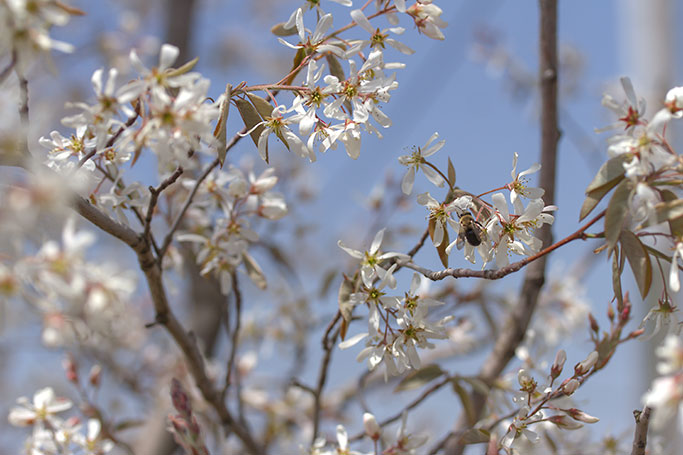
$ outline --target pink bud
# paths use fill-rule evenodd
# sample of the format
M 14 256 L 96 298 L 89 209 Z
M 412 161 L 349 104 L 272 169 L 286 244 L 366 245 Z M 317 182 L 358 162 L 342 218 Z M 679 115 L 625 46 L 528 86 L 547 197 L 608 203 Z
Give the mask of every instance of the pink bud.
M 569 409 L 563 409 L 562 411 L 566 412 L 569 416 L 578 421 L 589 423 L 595 423 L 600 420 L 596 417 L 591 416 L 580 410 L 575 408 L 571 408 Z
M 582 427 L 583 425 L 575 421 L 570 419 L 564 415 L 556 415 L 548 418 L 549 421 L 564 429 L 571 430 L 578 429 Z

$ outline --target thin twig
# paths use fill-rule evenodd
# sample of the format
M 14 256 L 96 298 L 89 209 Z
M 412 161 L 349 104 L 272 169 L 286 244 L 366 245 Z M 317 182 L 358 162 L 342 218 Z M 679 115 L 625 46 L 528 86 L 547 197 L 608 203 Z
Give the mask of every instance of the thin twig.
M 136 111 L 136 114 L 128 119 L 125 124 L 118 129 L 109 139 L 105 144 L 104 149 L 106 149 L 113 146 L 114 143 L 122 133 L 134 123 L 139 115 Z M 94 147 L 86 153 L 77 164 L 77 168 L 81 168 L 87 161 L 95 155 L 98 150 L 97 147 Z
M 151 224 L 153 216 L 158 200 L 159 195 L 172 184 L 175 183 L 185 170 L 180 166 L 156 188 L 149 186 L 150 195 L 150 199 L 144 221 L 144 230 L 143 235 L 146 239 L 150 237 Z
M 341 326 L 337 327 L 334 331 L 335 326 L 337 326 L 337 322 L 341 320 L 341 312 L 337 311 L 336 315 L 329 323 L 322 340 L 322 345 L 324 352 L 319 371 L 317 384 L 314 393 L 313 428 L 313 432 L 311 441 L 311 445 L 313 445 L 318 435 L 320 424 L 320 415 L 322 400 L 322 391 L 325 385 L 327 379 L 328 369 L 332 354 L 334 343 L 340 332 Z

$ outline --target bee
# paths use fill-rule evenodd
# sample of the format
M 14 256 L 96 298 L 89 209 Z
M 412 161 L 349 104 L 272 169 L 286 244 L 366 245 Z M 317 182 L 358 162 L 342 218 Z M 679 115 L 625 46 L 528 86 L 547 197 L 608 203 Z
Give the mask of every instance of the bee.
M 482 236 L 485 234 L 482 227 L 469 212 L 460 216 L 460 228 L 456 244 L 458 249 L 462 249 L 466 241 L 468 243 L 473 246 L 479 246 L 482 241 Z

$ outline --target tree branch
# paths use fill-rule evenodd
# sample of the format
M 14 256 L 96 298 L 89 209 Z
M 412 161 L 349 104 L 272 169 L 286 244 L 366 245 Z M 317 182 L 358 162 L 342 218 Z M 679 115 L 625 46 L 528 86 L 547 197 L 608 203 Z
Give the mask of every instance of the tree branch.
M 642 411 L 634 411 L 634 416 L 636 423 L 631 455 L 645 455 L 645 451 L 647 444 L 647 436 L 651 411 L 650 407 L 645 406 Z

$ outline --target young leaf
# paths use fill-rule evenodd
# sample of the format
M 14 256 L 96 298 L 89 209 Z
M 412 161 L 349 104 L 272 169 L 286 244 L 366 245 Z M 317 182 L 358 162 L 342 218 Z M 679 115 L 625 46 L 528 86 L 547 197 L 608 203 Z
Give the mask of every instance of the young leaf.
M 586 194 L 590 193 L 604 186 L 609 184 L 620 177 L 623 177 L 625 171 L 623 166 L 625 162 L 630 161 L 631 157 L 626 154 L 622 154 L 614 157 L 605 162 L 600 169 L 592 181 L 586 189 Z
M 297 31 L 296 27 L 288 28 L 284 28 L 285 22 L 280 22 L 282 23 L 275 24 L 271 29 L 271 34 L 272 32 L 275 36 L 284 37 L 293 35 L 297 33 Z
M 623 298 L 621 282 L 621 274 L 619 262 L 619 250 L 615 248 L 612 258 L 612 284 L 615 297 L 620 307 L 623 303 Z
M 195 58 L 186 63 L 180 67 L 176 69 L 170 69 L 166 72 L 168 77 L 172 77 L 182 75 L 192 70 L 197 63 L 200 57 L 195 57 Z
M 232 88 L 231 84 L 227 84 L 223 100 L 220 107 L 220 115 L 215 129 L 213 135 L 218 140 L 217 149 L 217 153 L 222 168 L 227 151 L 226 148 L 227 120 L 229 111 L 231 92 Z
M 272 116 L 273 107 L 267 100 L 252 93 L 247 93 L 248 97 L 260 115 L 264 120 Z
M 242 254 L 247 274 L 251 280 L 258 288 L 262 290 L 266 289 L 267 285 L 266 279 L 265 275 L 260 267 L 256 261 L 247 252 L 243 252 Z
M 461 435 L 460 440 L 463 444 L 467 445 L 471 444 L 488 443 L 490 440 L 491 436 L 490 432 L 484 429 L 478 428 L 470 428 Z
M 605 217 L 604 227 L 605 233 L 605 237 L 607 244 L 610 249 L 616 245 L 623 227 L 625 219 L 628 214 L 628 200 L 631 193 L 632 185 L 631 181 L 627 179 L 619 183 L 608 205 Z
M 455 186 L 456 180 L 456 173 L 450 157 L 448 159 L 448 181 L 449 185 L 451 188 Z
M 254 106 L 249 101 L 239 98 L 235 98 L 235 102 L 239 112 L 247 129 L 251 131 L 250 135 L 255 145 L 258 147 L 258 141 L 261 133 L 265 128 L 262 124 L 254 129 L 254 127 L 262 121 L 262 120 Z
M 628 230 L 623 230 L 619 238 L 622 248 L 622 254 L 625 254 L 635 278 L 642 297 L 645 298 L 649 291 L 652 281 L 652 267 L 650 258 L 644 246 L 635 234 Z
M 587 193 L 587 195 L 581 208 L 579 221 L 583 220 L 587 216 L 592 212 L 592 211 L 610 190 L 624 179 L 623 174 L 602 186 Z

